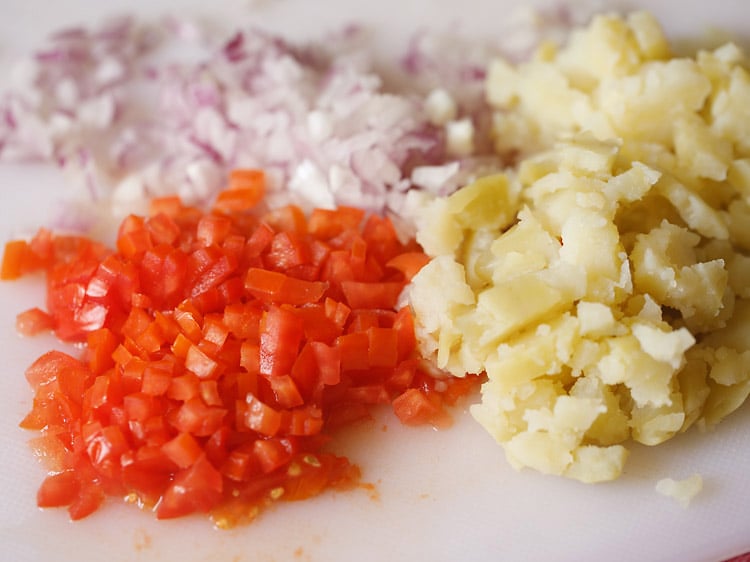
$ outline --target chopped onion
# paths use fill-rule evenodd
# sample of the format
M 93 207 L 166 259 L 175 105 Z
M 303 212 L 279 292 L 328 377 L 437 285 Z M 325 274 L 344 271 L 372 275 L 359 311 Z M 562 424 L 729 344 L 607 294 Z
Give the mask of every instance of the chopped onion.
M 176 193 L 192 204 L 208 203 L 222 187 L 230 168 L 259 167 L 268 171 L 270 204 L 293 202 L 305 206 L 355 205 L 379 213 L 401 214 L 409 190 L 416 189 L 445 194 L 482 170 L 503 166 L 493 154 L 489 132 L 490 115 L 482 96 L 484 67 L 500 48 L 448 34 L 419 32 L 410 43 L 401 63 L 410 78 L 397 88 L 386 89 L 369 53 L 362 28 L 351 26 L 316 43 L 297 45 L 257 28 L 238 29 L 227 37 L 207 32 L 208 27 L 174 17 L 151 23 L 125 17 L 109 20 L 94 28 L 73 27 L 53 34 L 46 45 L 19 63 L 11 77 L 11 86 L 0 96 L 0 161 L 41 161 L 56 164 L 66 171 L 80 199 L 108 206 L 115 215 L 142 207 L 144 198 Z

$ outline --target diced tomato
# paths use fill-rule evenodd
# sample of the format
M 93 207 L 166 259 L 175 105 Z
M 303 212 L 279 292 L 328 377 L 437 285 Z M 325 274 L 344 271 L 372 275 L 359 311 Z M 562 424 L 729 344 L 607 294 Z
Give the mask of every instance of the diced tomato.
M 236 338 L 243 341 L 250 340 L 257 340 L 260 328 L 260 321 L 263 313 L 263 309 L 258 302 L 249 303 L 237 302 L 226 306 L 223 313 L 223 319 L 222 323 L 232 334 Z
M 164 244 L 171 245 L 178 239 L 181 233 L 181 229 L 169 213 L 161 212 L 155 212 L 144 223 L 145 228 L 151 235 L 152 239 L 156 245 Z
M 248 238 L 244 253 L 246 258 L 251 260 L 254 258 L 258 258 L 270 245 L 274 237 L 275 233 L 272 227 L 265 223 L 260 223 Z
M 218 363 L 196 345 L 191 345 L 186 354 L 184 359 L 185 368 L 199 377 L 205 379 L 213 376 L 219 367 Z
M 397 255 L 389 260 L 385 265 L 391 268 L 396 269 L 402 273 L 407 281 L 409 281 L 431 260 L 428 256 L 422 252 L 406 252 Z
M 398 332 L 391 328 L 369 327 L 366 332 L 368 339 L 368 363 L 373 367 L 378 367 L 395 368 L 399 361 L 399 351 Z
M 276 272 L 258 268 L 250 268 L 245 278 L 245 288 L 255 297 L 265 302 L 282 303 L 293 305 L 302 305 L 318 302 L 323 296 L 328 287 L 328 283 L 307 281 L 298 279 Z
M 260 373 L 266 375 L 281 375 L 290 373 L 301 344 L 304 333 L 304 327 L 301 319 L 290 308 L 271 305 L 261 320 L 260 335 Z
M 442 409 L 438 397 L 431 399 L 421 389 L 410 388 L 394 399 L 393 404 L 394 412 L 401 422 L 407 425 L 411 425 L 432 424 L 438 426 L 445 426 L 450 424 L 450 419 Z
M 225 216 L 209 214 L 201 218 L 198 222 L 196 236 L 198 241 L 204 246 L 221 245 L 231 232 L 233 225 L 232 221 L 229 217 Z
M 248 394 L 246 398 L 247 407 L 244 416 L 244 423 L 250 429 L 263 435 L 271 437 L 277 434 L 279 430 L 281 422 L 281 416 L 278 411 L 265 404 L 252 394 Z
M 314 341 L 310 343 L 314 354 L 319 375 L 319 380 L 322 385 L 333 386 L 338 384 L 341 379 L 341 349 L 334 346 L 329 346 L 322 342 Z
M 303 233 L 307 231 L 307 220 L 304 213 L 298 206 L 292 205 L 288 205 L 270 211 L 263 216 L 262 220 L 273 228 L 277 232 Z
M 55 323 L 53 318 L 46 312 L 36 306 L 17 315 L 16 320 L 16 330 L 22 335 L 27 336 L 31 336 L 54 329 Z
M 220 192 L 215 203 L 216 210 L 228 213 L 246 211 L 256 206 L 263 198 L 265 191 L 265 175 L 262 170 L 250 169 L 241 169 L 231 171 L 228 189 Z
M 134 393 L 126 395 L 123 400 L 123 406 L 129 420 L 143 421 L 155 416 L 161 412 L 162 408 L 155 396 L 140 392 L 142 393 Z
M 323 428 L 324 422 L 322 416 L 322 411 L 316 407 L 304 407 L 284 411 L 281 420 L 281 426 L 287 435 L 298 436 L 310 436 L 319 434 Z
M 381 264 L 385 264 L 399 254 L 404 252 L 404 248 L 399 241 L 397 233 L 391 221 L 386 218 L 375 214 L 370 214 L 362 230 L 362 235 L 368 245 L 369 251 Z
M 201 380 L 199 384 L 200 395 L 203 402 L 210 406 L 224 406 L 224 401 L 219 391 L 218 385 L 216 380 Z
M 61 393 L 73 401 L 80 402 L 91 376 L 89 371 L 81 361 L 61 351 L 50 351 L 40 357 L 27 369 L 25 375 L 27 380 L 38 396 L 44 396 L 56 391 Z
M 153 241 L 150 233 L 147 229 L 143 228 L 144 220 L 140 217 L 130 216 L 123 222 L 117 240 L 117 250 L 126 258 L 132 259 L 140 256 L 153 247 Z
M 351 309 L 343 303 L 335 301 L 331 299 L 326 299 L 325 304 L 325 310 L 326 316 L 338 326 L 343 328 L 349 316 Z
M 234 272 L 237 267 L 237 262 L 233 255 L 220 255 L 220 250 L 213 247 L 199 249 L 192 253 L 188 260 L 188 268 L 189 284 L 191 287 L 190 296 L 194 298 L 218 286 L 230 276 Z
M 337 236 L 346 231 L 358 231 L 365 215 L 364 211 L 360 209 L 351 207 L 339 207 L 336 209 L 315 209 L 311 212 L 309 220 L 308 228 L 311 234 L 319 239 L 326 240 Z
M 156 514 L 159 519 L 173 518 L 196 512 L 207 512 L 221 501 L 223 486 L 223 479 L 221 473 L 207 460 L 205 456 L 201 456 L 196 462 L 176 474 L 174 480 L 164 494 L 156 510 Z
M 446 378 L 436 382 L 418 357 L 413 318 L 408 308 L 395 311 L 402 288 L 428 259 L 414 243 L 402 244 L 389 220 L 351 207 L 313 211 L 308 218 L 299 207 L 289 206 L 258 213 L 266 179 L 260 170 L 235 171 L 210 212 L 183 205 L 176 196 L 151 201 L 151 217 L 128 216 L 121 224 L 115 251 L 82 236 L 59 236 L 42 229 L 30 240 L 7 245 L 0 278 L 11 279 L 39 269 L 47 273 L 47 309 L 35 308 L 18 316 L 18 329 L 28 335 L 52 328 L 60 339 L 83 344 L 82 359 L 56 350 L 42 355 L 25 373 L 35 397 L 21 427 L 43 432 L 36 446 L 54 471 L 39 488 L 38 503 L 43 506 L 66 506 L 72 520 L 95 512 L 107 496 L 133 496 L 163 519 L 207 511 L 219 523 L 231 525 L 253 518 L 249 515 L 275 499 L 301 500 L 329 488 L 350 485 L 359 478 L 359 470 L 346 459 L 320 450 L 337 428 L 369 418 L 372 406 L 390 403 L 404 423 L 447 424 L 446 406 L 476 389 L 482 377 Z
M 374 283 L 354 281 L 342 281 L 341 286 L 349 306 L 354 309 L 392 309 L 396 307 L 398 298 L 404 287 L 404 282 L 380 282 Z
M 172 307 L 182 300 L 187 273 L 189 258 L 182 252 L 170 246 L 163 244 L 147 250 L 140 261 L 139 268 L 139 278 L 141 289 L 147 293 L 152 301 L 160 307 Z
M 144 394 L 152 396 L 161 396 L 166 394 L 169 390 L 174 380 L 171 372 L 161 369 L 148 366 L 144 370 L 141 385 L 141 390 Z M 192 393 L 189 397 L 195 396 Z
M 96 511 L 103 503 L 105 499 L 105 493 L 102 487 L 93 481 L 82 485 L 76 497 L 68 507 L 68 512 L 71 520 L 75 521 L 86 517 Z
M 183 375 L 177 376 L 171 379 L 167 393 L 168 397 L 182 402 L 186 402 L 192 398 L 195 398 L 200 395 L 200 380 L 196 374 L 192 373 L 186 373 Z
M 304 400 L 293 378 L 289 375 L 282 375 L 267 378 L 274 395 L 276 403 L 282 408 L 287 409 L 296 407 L 304 404 Z
M 282 441 L 278 439 L 264 439 L 254 441 L 253 450 L 256 460 L 264 473 L 269 473 L 287 464 L 293 455 L 288 446 Z
M 101 428 L 98 424 L 90 424 L 96 426 L 85 433 L 82 432 L 88 456 L 94 466 L 103 474 L 107 476 L 113 476 L 119 469 L 121 456 L 129 450 L 129 445 L 125 435 L 120 427 L 116 425 L 109 425 Z
M 24 263 L 29 252 L 29 244 L 24 240 L 14 240 L 6 243 L 3 256 L 2 264 L 0 270 L 0 280 L 11 280 L 18 279 L 24 272 Z
M 211 406 L 207 406 L 199 397 L 194 397 L 185 401 L 174 413 L 171 420 L 171 424 L 179 431 L 184 432 L 191 433 L 196 436 L 209 436 L 219 429 L 223 425 L 227 413 L 227 409 Z
M 343 335 L 337 338 L 335 345 L 340 355 L 341 369 L 346 370 L 364 370 L 370 367 L 369 358 L 369 338 L 367 333 L 358 332 Z
M 60 507 L 70 505 L 78 496 L 80 489 L 80 483 L 77 474 L 71 469 L 60 472 L 51 474 L 45 478 L 37 493 L 37 505 L 40 507 Z
M 193 465 L 200 458 L 203 453 L 202 447 L 190 433 L 179 433 L 175 438 L 162 445 L 161 449 L 165 455 L 180 468 L 186 468 Z
M 113 354 L 118 344 L 117 336 L 108 328 L 103 328 L 90 332 L 87 336 L 86 354 L 88 358 L 88 365 L 89 369 L 93 375 L 99 375 L 114 366 Z
M 176 465 L 169 460 L 159 446 L 144 445 L 131 455 L 125 454 L 122 459 L 122 483 L 127 490 L 137 494 L 140 500 L 149 505 L 157 503 L 168 487 L 177 469 Z
M 408 307 L 404 307 L 397 313 L 392 326 L 398 335 L 398 345 L 399 359 L 403 361 L 409 358 L 415 351 L 417 343 L 414 327 L 414 319 Z

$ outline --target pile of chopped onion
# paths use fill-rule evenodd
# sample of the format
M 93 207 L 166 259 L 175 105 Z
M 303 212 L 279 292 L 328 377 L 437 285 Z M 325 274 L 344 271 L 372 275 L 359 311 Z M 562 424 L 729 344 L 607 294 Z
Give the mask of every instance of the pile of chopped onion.
M 86 231 L 104 211 L 113 211 L 116 218 L 130 212 L 144 212 L 148 198 L 176 193 L 189 204 L 208 204 L 220 189 L 229 170 L 239 167 L 261 167 L 269 173 L 269 206 L 292 203 L 305 208 L 351 205 L 390 216 L 408 232 L 412 190 L 445 195 L 480 175 L 503 166 L 492 150 L 490 113 L 483 98 L 484 68 L 496 54 L 526 57 L 540 37 L 574 24 L 570 11 L 554 3 L 544 11 L 523 11 L 501 24 L 507 29 L 496 44 L 457 32 L 417 31 L 392 69 L 404 79 L 385 85 L 361 27 L 349 26 L 314 43 L 295 44 L 257 28 L 241 28 L 225 35 L 197 22 L 171 18 L 147 22 L 131 17 L 114 18 L 94 27 L 76 27 L 54 33 L 44 46 L 17 64 L 6 91 L 0 94 L 0 162 L 39 161 L 55 164 L 67 173 L 72 190 L 64 197 L 77 203 L 78 227 Z
M 123 212 L 137 211 L 149 197 L 176 193 L 189 203 L 208 203 L 222 187 L 228 170 L 237 167 L 263 167 L 270 175 L 269 206 L 293 202 L 307 208 L 353 205 L 377 212 L 400 211 L 406 191 L 413 185 L 409 175 L 416 166 L 442 166 L 448 159 L 443 128 L 428 119 L 421 97 L 386 92 L 368 57 L 359 52 L 348 54 L 359 36 L 356 28 L 348 29 L 326 44 L 298 46 L 258 29 L 243 29 L 222 40 L 211 36 L 196 25 L 170 20 L 148 23 L 122 17 L 92 29 L 76 28 L 54 33 L 47 45 L 17 66 L 10 87 L 0 99 L 0 161 L 40 161 L 54 163 L 67 172 L 82 201 L 111 203 Z M 454 166 L 437 174 L 442 180 L 456 171 Z

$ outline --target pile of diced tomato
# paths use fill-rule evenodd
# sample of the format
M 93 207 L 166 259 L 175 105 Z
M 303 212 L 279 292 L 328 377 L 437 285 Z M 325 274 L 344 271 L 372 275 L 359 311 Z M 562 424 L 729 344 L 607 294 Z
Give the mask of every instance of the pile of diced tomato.
M 35 308 L 18 315 L 17 328 L 25 335 L 51 330 L 63 341 L 84 343 L 82 357 L 51 350 L 34 362 L 25 374 L 35 393 L 33 408 L 20 425 L 42 433 L 35 445 L 53 464 L 36 497 L 41 507 L 66 506 L 74 520 L 94 512 L 108 496 L 123 497 L 154 509 L 158 518 L 172 518 L 195 512 L 209 513 L 220 527 L 250 520 L 274 500 L 301 500 L 331 488 L 357 485 L 360 470 L 350 461 L 329 451 L 332 432 L 343 425 L 368 418 L 374 405 L 390 403 L 403 423 L 444 425 L 448 419 L 444 407 L 476 387 L 477 379 L 434 378 L 417 354 L 413 322 L 409 308 L 398 309 L 399 294 L 427 259 L 414 242 L 402 244 L 390 220 L 354 208 L 318 209 L 307 215 L 294 205 L 259 212 L 265 184 L 262 171 L 237 170 L 209 213 L 185 205 L 177 198 L 154 199 L 149 217 L 128 216 L 120 226 L 115 251 L 86 237 L 57 235 L 43 229 L 32 239 L 7 243 L 0 278 L 11 279 L 42 270 L 47 278 L 47 309 Z

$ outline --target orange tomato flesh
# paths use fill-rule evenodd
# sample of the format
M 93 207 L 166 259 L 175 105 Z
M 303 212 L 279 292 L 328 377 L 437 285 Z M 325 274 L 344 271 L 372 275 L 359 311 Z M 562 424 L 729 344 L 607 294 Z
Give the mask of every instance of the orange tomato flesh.
M 367 418 L 373 405 L 390 403 L 404 424 L 448 425 L 450 419 L 444 408 L 478 387 L 479 377 L 434 379 L 417 356 L 413 322 L 408 309 L 396 310 L 399 292 L 427 259 L 414 242 L 402 244 L 389 220 L 351 208 L 315 211 L 308 217 L 294 206 L 261 213 L 254 209 L 264 193 L 264 175 L 258 170 L 238 170 L 210 213 L 184 205 L 175 197 L 154 200 L 148 217 L 129 216 L 121 223 L 115 251 L 84 237 L 57 236 L 43 229 L 29 242 L 12 241 L 6 247 L 1 270 L 3 280 L 42 270 L 47 275 L 47 310 L 33 309 L 19 315 L 18 328 L 28 336 L 51 328 L 61 340 L 84 344 L 82 358 L 51 350 L 38 359 L 25 374 L 35 393 L 33 408 L 20 425 L 43 433 L 36 446 L 55 468 L 38 490 L 39 506 L 66 506 L 74 520 L 95 512 L 107 496 L 125 497 L 153 508 L 158 518 L 180 517 L 195 512 L 209 513 L 219 527 L 227 527 L 251 520 L 261 509 L 279 500 L 302 500 L 328 489 L 356 486 L 360 470 L 346 458 L 321 450 L 337 427 Z

